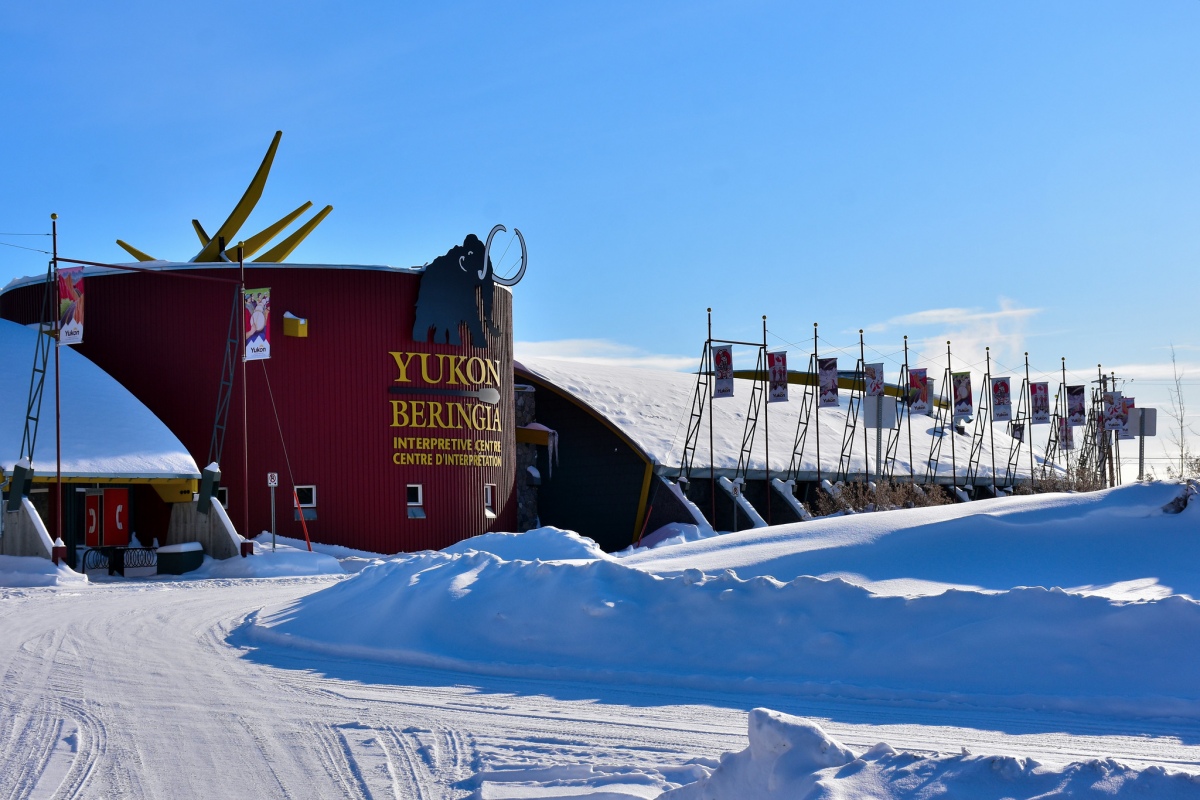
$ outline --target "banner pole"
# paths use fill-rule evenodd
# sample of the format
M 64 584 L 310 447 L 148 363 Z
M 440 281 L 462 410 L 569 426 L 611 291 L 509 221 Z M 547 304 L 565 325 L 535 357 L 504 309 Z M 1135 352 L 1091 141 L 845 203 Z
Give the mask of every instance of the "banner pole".
M 710 504 L 713 531 L 717 531 L 715 465 L 715 459 L 713 425 L 713 407 L 712 403 L 716 377 L 712 354 L 711 319 L 711 307 L 707 307 L 707 328 L 706 353 L 707 367 L 709 371 L 709 385 L 708 398 L 709 412 L 708 416 L 709 426 L 710 452 Z
M 239 331 L 241 342 L 242 402 L 243 462 L 243 538 L 252 539 L 249 535 L 249 475 L 248 452 L 248 418 L 246 348 L 246 327 L 244 321 L 239 324 Z M 246 297 L 243 243 L 239 242 L 237 248 L 237 252 L 239 268 L 239 280 L 241 295 L 241 303 L 244 310 L 246 303 Z
M 61 318 L 60 309 L 61 305 L 58 301 L 59 284 L 57 246 L 57 213 L 51 213 L 52 229 L 52 256 L 54 292 L 52 296 L 52 308 L 54 316 L 55 398 L 56 456 L 56 543 L 62 539 L 62 497 L 61 446 L 61 385 L 59 348 L 60 344 Z
M 764 372 L 763 376 L 765 395 L 763 404 L 764 426 L 764 448 L 765 480 L 767 515 L 767 522 L 770 526 L 772 519 L 771 510 L 771 497 L 772 493 L 769 456 L 769 418 L 770 394 L 770 365 L 767 353 L 767 318 L 764 314 L 762 318 L 763 336 L 763 360 Z
M 947 395 L 950 407 L 949 409 L 950 415 L 952 468 L 951 479 L 953 499 L 957 497 L 956 447 L 956 428 L 957 424 L 955 391 L 950 347 L 951 342 L 947 339 L 947 377 L 949 381 Z
M 819 490 L 822 479 L 821 468 L 820 443 L 819 410 L 821 405 L 820 364 L 818 353 L 818 323 L 813 322 L 814 334 L 813 367 L 814 371 L 813 379 L 816 383 L 816 401 L 813 408 L 816 432 L 816 465 L 817 487 Z
M 864 438 L 864 448 L 863 452 L 864 462 L 864 484 L 870 484 L 870 472 L 868 442 L 868 426 L 866 418 L 866 407 L 865 403 L 867 392 L 867 385 L 864 342 L 863 337 L 863 329 L 859 329 L 860 347 L 859 371 L 858 376 L 862 385 L 862 394 L 860 400 L 860 406 Z
M 998 497 L 997 488 L 995 461 L 994 432 L 994 424 L 995 396 L 989 397 L 988 410 L 989 434 L 991 454 L 991 468 L 992 472 L 991 477 L 993 498 Z M 987 377 L 985 381 L 987 391 L 992 395 L 992 390 L 990 370 L 990 346 L 985 348 L 986 361 L 987 365 Z
M 1035 489 L 1033 442 L 1032 384 L 1030 382 L 1030 378 L 1028 356 L 1027 350 L 1025 353 L 1026 390 L 1029 394 L 1028 416 L 1029 418 L 1027 434 L 1030 460 L 1030 475 L 1031 491 Z

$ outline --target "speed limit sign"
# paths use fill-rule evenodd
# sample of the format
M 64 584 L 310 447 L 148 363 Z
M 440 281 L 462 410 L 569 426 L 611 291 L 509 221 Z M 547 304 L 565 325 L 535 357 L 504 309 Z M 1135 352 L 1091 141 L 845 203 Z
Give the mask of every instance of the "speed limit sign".
M 272 488 L 279 486 L 278 473 L 274 472 L 267 472 L 267 486 Z

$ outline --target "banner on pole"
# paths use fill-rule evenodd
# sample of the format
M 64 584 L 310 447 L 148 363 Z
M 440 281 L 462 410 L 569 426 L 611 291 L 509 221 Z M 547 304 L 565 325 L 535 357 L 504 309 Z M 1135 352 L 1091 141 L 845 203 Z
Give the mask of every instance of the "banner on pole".
M 1012 417 L 1011 388 L 1011 378 L 1007 377 L 991 378 L 992 422 L 1011 421 Z
M 1121 431 L 1126 421 L 1122 393 L 1113 391 L 1108 391 L 1103 394 L 1103 431 Z
M 1130 422 L 1136 421 L 1136 417 L 1135 398 L 1129 397 L 1122 397 L 1123 413 L 1122 411 L 1123 422 L 1122 426 L 1118 431 L 1118 439 L 1130 440 L 1136 438 L 1136 432 Z
M 788 382 L 787 355 L 786 351 L 767 352 L 768 376 L 769 385 L 768 402 L 788 402 Z
M 884 363 L 864 364 L 865 392 L 866 396 L 873 397 L 884 395 Z
M 818 359 L 819 407 L 839 406 L 837 359 L 832 357 L 827 359 Z
M 1086 397 L 1086 386 L 1082 385 L 1066 386 L 1067 398 L 1067 415 L 1066 419 L 1069 426 L 1085 426 L 1087 422 Z
M 1050 424 L 1050 407 L 1048 391 L 1049 382 L 1036 382 L 1030 384 L 1031 424 Z
M 270 288 L 244 290 L 245 361 L 270 359 Z
M 929 398 L 930 395 L 926 368 L 909 369 L 909 383 L 907 395 L 907 399 L 910 406 L 910 414 L 926 415 L 930 413 L 931 406 Z
M 1073 427 L 1068 418 L 1059 417 L 1057 418 L 1060 448 L 1065 451 L 1074 449 L 1073 434 Z
M 714 373 L 713 398 L 725 398 L 734 396 L 734 385 L 732 355 L 732 345 L 718 345 L 712 347 L 712 353 Z
M 1024 443 L 1025 433 L 1025 423 L 1022 421 L 1014 421 L 1009 423 L 1008 432 L 1010 437 L 1020 443 Z
M 971 374 L 967 372 L 952 373 L 953 397 L 953 418 L 966 418 L 971 416 L 973 412 L 973 404 L 971 384 Z
M 59 345 L 74 345 L 82 343 L 84 320 L 84 280 L 82 267 L 58 269 L 58 283 Z

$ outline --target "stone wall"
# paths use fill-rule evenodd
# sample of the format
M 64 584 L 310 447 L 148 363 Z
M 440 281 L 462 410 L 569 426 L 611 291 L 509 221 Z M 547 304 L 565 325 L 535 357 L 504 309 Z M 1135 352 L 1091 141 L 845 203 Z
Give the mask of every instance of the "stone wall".
M 21 508 L 14 512 L 0 511 L 4 518 L 3 533 L 0 537 L 0 555 L 52 558 L 52 542 L 41 518 L 28 498 L 23 498 Z
M 240 555 L 240 545 L 242 538 L 236 531 L 223 507 L 214 500 L 207 515 L 198 512 L 196 502 L 173 504 L 166 540 L 160 544 L 170 545 L 188 542 L 199 542 L 204 548 L 205 553 L 217 559 L 224 559 Z

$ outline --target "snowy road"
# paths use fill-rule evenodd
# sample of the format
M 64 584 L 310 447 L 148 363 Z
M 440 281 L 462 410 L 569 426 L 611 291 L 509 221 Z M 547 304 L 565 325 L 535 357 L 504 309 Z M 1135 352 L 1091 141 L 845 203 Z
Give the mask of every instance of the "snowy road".
M 1057 763 L 1109 756 L 1138 767 L 1153 763 L 1200 772 L 1200 722 L 1136 721 L 947 706 L 935 708 L 890 707 L 824 699 L 708 693 L 680 688 L 614 686 L 495 678 L 360 662 L 253 644 L 238 628 L 249 614 L 325 587 L 331 578 L 254 581 L 182 581 L 93 585 L 78 589 L 0 589 L 0 797 L 290 797 L 465 798 L 484 780 L 484 797 L 537 797 L 568 796 L 548 787 L 575 779 L 595 788 L 607 785 L 614 796 L 655 797 L 663 786 L 694 779 L 687 762 L 746 747 L 746 710 L 762 705 L 818 720 L 825 729 L 858 751 L 884 739 L 897 748 L 1013 754 Z

